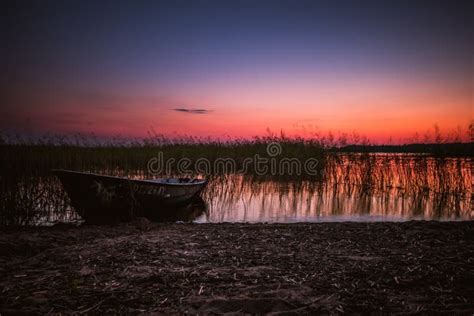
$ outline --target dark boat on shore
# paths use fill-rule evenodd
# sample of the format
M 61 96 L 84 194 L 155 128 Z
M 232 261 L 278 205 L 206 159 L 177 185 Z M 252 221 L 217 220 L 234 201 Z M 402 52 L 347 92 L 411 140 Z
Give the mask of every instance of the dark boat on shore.
M 71 200 L 72 205 L 80 215 L 88 222 L 106 222 L 127 221 L 142 216 L 157 220 L 179 220 L 185 210 L 189 208 L 190 204 L 199 200 L 199 194 L 206 185 L 206 180 L 185 178 L 175 178 L 144 180 L 140 180 L 82 172 L 63 170 L 53 170 L 54 174 L 58 177 Z

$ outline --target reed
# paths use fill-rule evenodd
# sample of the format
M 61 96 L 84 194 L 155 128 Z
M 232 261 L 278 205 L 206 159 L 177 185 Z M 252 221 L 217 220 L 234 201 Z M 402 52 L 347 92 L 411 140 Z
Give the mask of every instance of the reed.
M 267 145 L 272 142 L 279 142 L 283 152 L 275 159 L 288 158 L 297 158 L 301 159 L 314 158 L 324 160 L 324 148 L 319 142 L 295 138 L 290 139 L 282 137 L 267 137 L 250 140 L 218 141 L 189 139 L 185 138 L 172 141 L 147 141 L 128 143 L 124 142 L 108 143 L 59 143 L 54 138 L 47 142 L 5 144 L 1 145 L 0 171 L 3 176 L 43 176 L 48 174 L 51 169 L 58 168 L 109 173 L 118 170 L 123 172 L 146 173 L 148 161 L 161 153 L 164 159 L 178 159 L 186 158 L 194 162 L 198 159 L 207 159 L 211 163 L 220 158 L 232 158 L 236 163 L 237 167 L 241 167 L 244 160 L 255 156 L 268 157 L 267 150 Z
M 362 153 L 343 153 L 327 149 L 328 145 L 322 141 L 271 135 L 250 140 L 236 140 L 220 141 L 187 137 L 170 139 L 156 136 L 148 139 L 138 140 L 113 139 L 105 142 L 78 137 L 73 140 L 54 137 L 34 141 L 3 139 L 0 149 L 0 225 L 25 225 L 50 220 L 71 220 L 78 217 L 70 206 L 68 198 L 57 179 L 51 176 L 50 170 L 59 168 L 141 178 L 153 177 L 148 172 L 148 161 L 162 153 L 165 160 L 186 158 L 193 162 L 204 158 L 211 162 L 221 158 L 232 158 L 239 170 L 245 159 L 258 155 L 268 158 L 267 145 L 274 142 L 281 146 L 281 153 L 275 157 L 277 161 L 284 158 L 296 158 L 302 161 L 314 157 L 320 162 L 319 166 L 324 172 L 317 176 L 293 175 L 273 175 L 261 176 L 249 169 L 244 177 L 216 172 L 207 176 L 211 181 L 203 195 L 215 217 L 224 216 L 222 212 L 234 208 L 233 204 L 245 200 L 246 205 L 251 205 L 254 198 L 265 200 L 262 196 L 271 196 L 278 190 L 278 201 L 296 209 L 305 208 L 305 212 L 311 212 L 315 209 L 322 211 L 329 205 L 334 205 L 332 212 L 349 213 L 361 208 L 369 212 L 373 206 L 371 196 L 381 197 L 378 207 L 394 208 L 397 203 L 404 203 L 399 212 L 405 212 L 408 204 L 411 212 L 442 218 L 461 215 L 465 217 L 470 207 L 471 186 L 470 157 L 452 158 L 441 155 L 380 154 Z M 348 197 L 359 204 L 343 205 L 344 201 Z M 177 174 L 176 164 L 171 173 Z M 276 209 L 274 204 L 268 209 Z
M 52 216 L 57 219 L 74 217 L 67 197 L 57 179 L 51 175 L 51 169 L 66 169 L 140 178 L 150 178 L 156 176 L 149 173 L 148 162 L 161 154 L 164 160 L 173 159 L 177 161 L 183 158 L 189 159 L 193 164 L 199 159 L 206 159 L 212 164 L 218 159 L 229 158 L 235 161 L 235 167 L 240 170 L 245 159 L 258 155 L 268 158 L 267 145 L 272 142 L 279 142 L 283 152 L 276 159 L 295 157 L 299 159 L 318 158 L 322 167 L 324 158 L 324 147 L 317 142 L 294 138 L 278 137 L 272 136 L 247 140 L 218 141 L 188 137 L 169 139 L 156 137 L 149 139 L 129 141 L 122 139 L 117 139 L 110 141 L 94 141 L 89 138 L 64 139 L 59 137 L 53 137 L 32 141 L 17 139 L 3 142 L 0 146 L 0 224 L 21 225 L 37 222 L 44 218 L 51 218 L 53 213 L 60 216 Z M 178 175 L 177 164 L 172 164 L 171 174 Z M 211 172 L 225 173 L 225 170 L 211 170 Z M 253 173 L 255 169 L 249 168 L 246 172 Z

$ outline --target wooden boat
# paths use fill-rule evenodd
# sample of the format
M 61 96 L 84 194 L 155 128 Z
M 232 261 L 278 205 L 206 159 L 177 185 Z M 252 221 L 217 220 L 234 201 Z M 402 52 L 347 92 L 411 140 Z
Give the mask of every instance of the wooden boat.
M 145 180 L 140 180 L 82 172 L 66 170 L 53 170 L 54 174 L 58 177 L 71 200 L 71 204 L 84 219 L 89 222 L 100 222 L 123 221 L 131 220 L 135 217 L 143 216 L 155 219 L 166 219 L 173 218 L 173 213 L 178 214 L 177 208 L 190 203 L 193 199 L 197 197 L 206 184 L 206 180 L 183 178 L 176 178 Z

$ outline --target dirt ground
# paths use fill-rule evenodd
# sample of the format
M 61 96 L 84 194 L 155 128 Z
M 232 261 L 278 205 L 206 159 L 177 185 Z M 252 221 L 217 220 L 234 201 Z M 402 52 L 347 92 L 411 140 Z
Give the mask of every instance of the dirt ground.
M 312 314 L 316 312 L 329 314 L 378 312 L 405 313 L 430 313 L 437 312 L 469 314 L 474 313 L 474 222 L 335 223 L 293 224 L 153 224 L 143 219 L 132 223 L 113 226 L 91 226 L 73 227 L 65 225 L 47 228 L 4 229 L 0 234 L 0 314 L 100 313 L 239 313 Z

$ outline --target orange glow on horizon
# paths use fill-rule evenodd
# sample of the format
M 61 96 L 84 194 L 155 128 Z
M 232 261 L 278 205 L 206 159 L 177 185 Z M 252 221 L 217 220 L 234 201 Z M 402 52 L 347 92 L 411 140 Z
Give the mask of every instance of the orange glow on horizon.
M 140 138 L 147 137 L 150 132 L 170 137 L 181 135 L 226 139 L 231 138 L 249 138 L 268 135 L 267 129 L 279 135 L 282 130 L 287 136 L 310 138 L 327 136 L 330 132 L 335 136 L 356 134 L 374 143 L 397 143 L 434 140 L 434 125 L 438 125 L 444 138 L 459 139 L 465 142 L 471 141 L 467 129 L 473 118 L 472 93 L 469 86 L 458 85 L 454 82 L 443 80 L 419 81 L 415 78 L 405 80 L 375 76 L 325 79 L 314 77 L 288 80 L 278 79 L 259 82 L 209 82 L 172 91 L 165 97 L 144 97 L 130 88 L 126 95 L 112 94 L 76 96 L 72 93 L 56 95 L 33 90 L 24 94 L 17 107 L 2 118 L 6 126 L 21 126 L 29 132 L 72 133 L 94 134 L 98 136 L 117 136 Z M 203 109 L 201 113 L 186 110 Z M 35 103 L 35 107 L 23 106 Z

